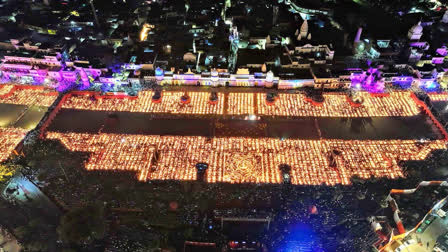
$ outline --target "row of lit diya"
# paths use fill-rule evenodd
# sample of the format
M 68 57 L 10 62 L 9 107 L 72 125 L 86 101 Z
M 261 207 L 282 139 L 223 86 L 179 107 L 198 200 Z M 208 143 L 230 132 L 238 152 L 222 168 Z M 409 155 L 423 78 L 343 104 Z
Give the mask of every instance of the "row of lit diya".
M 285 168 L 278 170 L 279 165 L 286 164 L 290 166 L 291 184 L 349 184 L 352 176 L 356 175 L 362 178 L 377 177 L 384 177 L 395 178 L 402 177 L 403 173 L 398 165 L 399 160 L 423 160 L 433 150 L 446 148 L 446 142 L 439 140 L 422 142 L 411 140 L 371 141 L 316 140 L 296 140 L 290 139 L 284 140 L 265 138 L 256 139 L 241 137 L 224 137 L 211 139 L 197 136 L 159 136 L 112 134 L 88 134 L 48 132 L 47 138 L 58 139 L 71 151 L 91 152 L 91 156 L 86 165 L 87 170 L 121 170 L 138 171 L 140 180 L 145 181 L 149 179 L 160 180 L 172 179 L 177 180 L 194 180 L 197 175 L 196 163 L 208 163 L 206 178 L 208 182 L 251 183 L 281 183 L 282 172 L 289 170 Z
M 226 94 L 213 92 L 191 92 L 187 93 L 167 91 L 162 92 L 158 91 L 144 91 L 135 99 L 129 99 L 124 102 L 120 99 L 103 99 L 94 101 L 78 96 L 72 96 L 64 101 L 63 108 L 116 111 L 187 114 L 217 114 L 240 115 L 294 116 L 358 117 L 414 116 L 419 114 L 421 110 L 419 106 L 411 97 L 410 92 L 393 92 L 384 97 L 377 97 L 361 92 L 356 102 L 341 94 L 323 94 L 325 101 L 316 106 L 313 102 L 307 101 L 305 94 L 269 93 L 230 93 Z M 362 105 L 358 104 L 361 99 Z
M 267 93 L 265 99 L 266 104 L 269 105 L 274 105 L 275 101 L 279 98 L 278 93 Z M 210 95 L 208 103 L 214 105 L 218 104 L 219 98 L 217 94 L 217 92 L 211 92 Z M 153 96 L 152 97 L 152 102 L 156 103 L 160 103 L 162 100 L 162 92 L 160 91 L 155 91 Z M 180 98 L 180 102 L 184 104 L 188 104 L 191 102 L 191 98 L 186 91 Z
M 6 84 L 7 85 L 0 85 L 0 96 L 2 96 L 8 94 L 10 92 L 11 92 L 14 87 L 14 85 L 10 85 Z
M 0 95 L 0 103 L 12 104 L 25 105 L 30 105 L 43 106 L 47 107 L 51 106 L 57 97 L 57 93 L 53 92 L 48 92 L 47 90 L 37 89 L 19 89 L 6 96 Z M 5 91 L 9 90 L 9 91 L 13 90 L 7 87 L 0 89 Z M 8 85 L 13 87 L 13 85 Z
M 297 94 L 278 94 L 277 96 L 269 95 L 269 105 L 275 104 L 275 106 L 265 106 L 261 100 L 264 96 L 258 93 L 257 102 L 258 114 L 276 116 L 307 116 L 350 117 L 370 117 L 393 116 L 413 116 L 419 114 L 421 110 L 419 106 L 410 96 L 410 92 L 392 92 L 389 96 L 383 97 L 372 97 L 366 93 L 361 93 L 358 98 L 354 101 L 346 96 L 338 94 L 324 94 L 325 102 L 316 105 L 316 102 L 307 101 L 305 95 Z
M 27 132 L 27 130 L 18 128 L 0 128 L 0 162 L 1 162 L 7 159 L 14 150 L 19 143 L 23 140 Z
M 209 99 L 210 94 L 205 92 L 194 92 L 190 93 L 186 96 L 182 97 L 182 102 L 178 99 L 185 93 L 181 92 L 176 92 L 166 91 L 162 93 L 150 91 L 148 92 L 142 92 L 134 99 L 98 99 L 96 100 L 88 99 L 88 94 L 81 94 L 69 95 L 64 101 L 61 108 L 74 109 L 99 110 L 102 111 L 121 111 L 136 112 L 159 113 L 184 114 L 224 114 L 224 94 L 220 93 L 215 94 L 220 98 L 213 100 L 218 103 L 212 106 L 207 103 Z
M 161 103 L 162 99 L 162 92 L 158 90 L 156 91 L 155 91 L 153 96 L 152 97 L 152 102 L 155 103 Z M 211 92 L 208 103 L 214 105 L 218 104 L 219 98 L 217 94 L 217 92 Z M 180 98 L 180 102 L 183 104 L 190 104 L 191 100 L 191 98 L 186 91 Z
M 402 99 L 407 97 L 403 97 L 395 95 L 391 98 L 397 100 L 393 101 L 389 98 L 381 99 L 384 104 L 383 108 L 392 108 L 399 107 L 398 111 L 402 110 L 405 114 L 412 115 L 418 114 L 419 110 L 416 105 L 414 106 L 406 104 L 407 102 L 403 103 Z M 360 107 L 363 103 L 365 99 L 365 95 L 356 94 L 358 95 L 351 97 L 347 96 L 346 101 L 353 107 Z M 304 100 L 316 106 L 323 106 L 325 99 L 325 95 L 320 96 L 306 97 Z M 275 105 L 276 102 L 280 97 L 278 93 L 267 93 L 265 96 L 265 101 L 266 105 L 270 106 Z M 236 102 L 242 99 L 246 105 L 251 105 L 251 98 L 243 93 L 239 95 L 235 92 L 236 98 Z M 216 92 L 212 92 L 209 99 L 209 104 L 218 104 L 218 97 Z M 187 92 L 183 94 L 180 99 L 181 103 L 188 104 L 190 103 L 191 99 Z M 153 96 L 152 100 L 156 103 L 160 103 L 162 97 L 161 92 L 156 92 Z M 440 98 L 439 96 L 444 97 L 440 94 L 437 94 L 436 99 Z M 250 98 L 247 104 L 246 102 L 246 98 Z M 246 111 L 248 114 L 254 111 Z M 230 104 L 232 104 L 232 99 L 230 99 Z M 394 116 L 399 116 L 399 114 L 394 114 Z M 330 99 L 335 96 L 329 96 Z M 376 105 L 372 104 L 374 107 Z
M 429 98 L 430 96 L 431 101 L 444 101 L 448 102 L 448 92 L 443 92 L 445 93 L 428 93 Z

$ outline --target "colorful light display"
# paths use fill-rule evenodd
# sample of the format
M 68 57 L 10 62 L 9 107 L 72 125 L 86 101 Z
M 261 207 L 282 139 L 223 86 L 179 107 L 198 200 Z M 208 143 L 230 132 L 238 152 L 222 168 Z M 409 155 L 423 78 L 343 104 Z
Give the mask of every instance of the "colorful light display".
M 405 176 L 397 163 L 401 160 L 423 160 L 433 150 L 447 148 L 444 140 L 427 141 L 423 142 L 414 140 L 369 141 L 325 140 L 284 140 L 265 138 L 258 139 L 241 137 L 219 138 L 209 139 L 205 137 L 179 136 L 155 136 L 139 135 L 66 133 L 48 132 L 47 139 L 59 139 L 70 151 L 90 152 L 91 156 L 86 165 L 87 170 L 121 170 L 136 171 L 140 181 L 155 180 L 196 180 L 195 164 L 202 162 L 210 164 L 206 176 L 206 181 L 210 182 L 247 183 L 281 183 L 281 173 L 278 166 L 285 163 L 291 166 L 291 183 L 298 185 L 319 185 L 350 184 L 350 178 L 355 175 L 365 179 L 372 177 L 398 178 Z M 336 165 L 330 166 L 330 160 L 329 156 L 335 149 L 339 154 L 332 156 Z

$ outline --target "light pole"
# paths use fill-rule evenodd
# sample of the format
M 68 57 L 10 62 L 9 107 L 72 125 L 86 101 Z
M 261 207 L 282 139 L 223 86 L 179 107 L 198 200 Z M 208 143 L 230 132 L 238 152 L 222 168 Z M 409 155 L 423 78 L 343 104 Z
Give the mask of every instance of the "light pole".
M 99 23 L 98 18 L 96 12 L 96 10 L 93 3 L 93 0 L 89 0 L 90 5 L 92 9 L 93 15 L 94 13 L 95 22 L 98 29 L 99 27 Z

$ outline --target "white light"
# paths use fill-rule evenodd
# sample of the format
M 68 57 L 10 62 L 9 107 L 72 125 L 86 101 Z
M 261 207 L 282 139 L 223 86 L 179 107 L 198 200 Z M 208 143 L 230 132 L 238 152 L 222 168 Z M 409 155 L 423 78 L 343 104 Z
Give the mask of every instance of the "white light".
M 257 119 L 256 115 L 249 115 L 249 120 L 256 120 Z

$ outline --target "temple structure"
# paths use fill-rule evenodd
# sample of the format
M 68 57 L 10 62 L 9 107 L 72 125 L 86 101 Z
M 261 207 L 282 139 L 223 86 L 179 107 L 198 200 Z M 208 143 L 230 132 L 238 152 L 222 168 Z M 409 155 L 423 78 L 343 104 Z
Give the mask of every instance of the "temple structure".
M 411 40 L 420 40 L 423 34 L 423 25 L 422 27 L 421 22 L 418 22 L 417 24 L 412 27 L 411 28 L 408 33 L 408 38 Z

